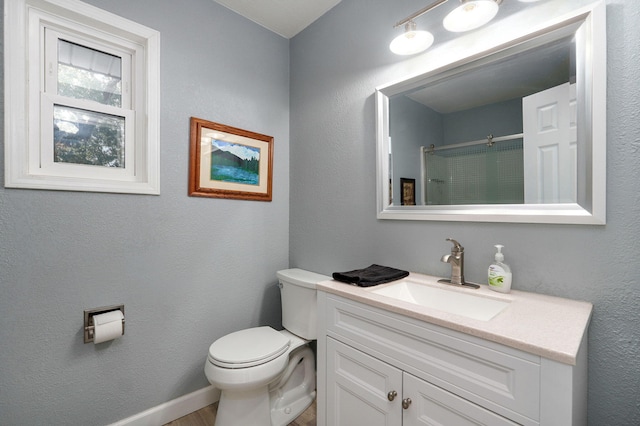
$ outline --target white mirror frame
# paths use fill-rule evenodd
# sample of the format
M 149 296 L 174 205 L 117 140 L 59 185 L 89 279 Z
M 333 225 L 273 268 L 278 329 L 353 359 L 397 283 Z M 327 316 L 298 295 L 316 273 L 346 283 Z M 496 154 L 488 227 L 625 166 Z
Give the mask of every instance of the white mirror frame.
M 447 59 L 443 63 L 430 66 L 430 70 L 411 77 L 376 88 L 377 193 L 377 219 L 456 221 L 602 225 L 606 224 L 606 5 L 602 2 L 597 2 L 545 23 L 539 27 L 527 30 L 522 34 L 514 34 L 478 51 L 461 58 Z M 442 74 L 475 61 L 488 60 L 492 55 L 503 56 L 507 49 L 509 54 L 527 50 L 533 45 L 539 45 L 541 40 L 552 40 L 575 33 L 578 68 L 582 78 L 577 84 L 577 96 L 584 101 L 578 109 L 578 137 L 582 146 L 587 148 L 579 158 L 584 158 L 585 168 L 579 171 L 578 203 L 561 204 L 526 204 L 397 206 L 389 204 L 389 120 L 389 97 L 419 86 L 427 79 L 433 79 Z

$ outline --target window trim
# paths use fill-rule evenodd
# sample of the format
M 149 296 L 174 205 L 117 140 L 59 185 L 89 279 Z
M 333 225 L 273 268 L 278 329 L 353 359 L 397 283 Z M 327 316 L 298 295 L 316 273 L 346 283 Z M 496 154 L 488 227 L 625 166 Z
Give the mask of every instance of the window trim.
M 160 88 L 160 35 L 157 31 L 76 0 L 5 0 L 5 156 L 5 187 L 79 191 L 154 194 L 160 194 L 159 176 L 160 154 L 159 146 Z M 59 95 L 44 90 L 47 79 L 45 74 L 44 27 L 87 41 L 87 48 L 103 44 L 131 55 L 131 82 L 123 82 L 123 108 L 108 107 L 90 101 L 62 99 Z M 53 143 L 52 130 L 53 104 L 83 109 L 125 117 L 127 135 L 125 141 L 133 140 L 133 145 L 125 148 L 125 167 L 114 169 L 106 167 L 54 163 L 42 160 L 43 145 Z M 129 91 L 130 104 L 125 103 L 125 90 Z M 50 118 L 43 115 L 44 108 L 52 114 Z

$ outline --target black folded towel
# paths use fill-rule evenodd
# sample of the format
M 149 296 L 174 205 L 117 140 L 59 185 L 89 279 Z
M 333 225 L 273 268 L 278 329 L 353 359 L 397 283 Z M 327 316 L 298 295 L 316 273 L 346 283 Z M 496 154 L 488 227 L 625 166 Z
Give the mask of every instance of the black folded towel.
M 389 282 L 403 278 L 409 275 L 409 272 L 389 267 L 373 264 L 367 268 L 344 272 L 334 272 L 332 276 L 336 280 L 352 284 L 363 287 L 368 287 Z

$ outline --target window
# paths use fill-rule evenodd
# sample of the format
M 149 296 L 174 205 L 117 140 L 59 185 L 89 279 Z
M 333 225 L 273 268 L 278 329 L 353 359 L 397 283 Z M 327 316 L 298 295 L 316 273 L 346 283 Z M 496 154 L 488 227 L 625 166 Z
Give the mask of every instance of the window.
M 5 187 L 154 194 L 159 193 L 159 34 L 153 30 L 77 1 L 51 0 L 19 0 L 6 2 L 5 71 Z

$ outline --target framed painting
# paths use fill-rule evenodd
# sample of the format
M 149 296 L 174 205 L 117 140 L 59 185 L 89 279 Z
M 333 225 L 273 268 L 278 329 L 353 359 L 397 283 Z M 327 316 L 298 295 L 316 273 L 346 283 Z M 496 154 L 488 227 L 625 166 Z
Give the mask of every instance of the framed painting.
M 415 198 L 415 179 L 404 178 L 400 178 L 401 184 L 401 194 L 402 196 L 401 201 L 401 205 L 416 205 Z
M 197 118 L 190 117 L 190 155 L 189 196 L 265 201 L 272 201 L 273 155 L 273 137 Z

